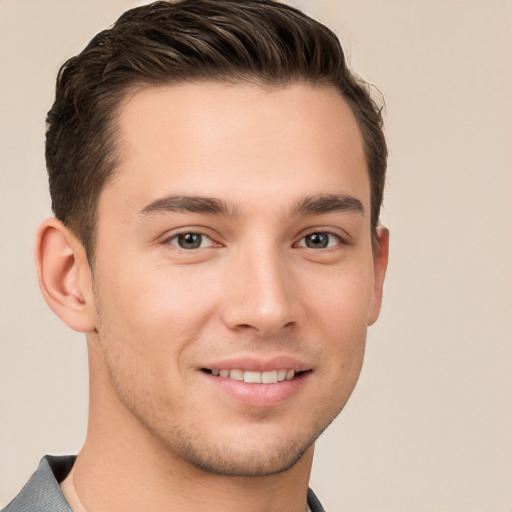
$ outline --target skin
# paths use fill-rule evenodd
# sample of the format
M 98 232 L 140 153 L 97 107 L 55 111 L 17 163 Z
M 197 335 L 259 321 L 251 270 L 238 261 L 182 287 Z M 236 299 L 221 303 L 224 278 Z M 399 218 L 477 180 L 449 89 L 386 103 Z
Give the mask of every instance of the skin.
M 122 160 L 114 178 L 104 187 L 99 200 L 96 250 L 91 272 L 83 248 L 71 232 L 54 219 L 47 220 L 40 228 L 36 253 L 41 287 L 50 306 L 71 328 L 87 333 L 91 379 L 90 418 L 87 438 L 73 470 L 77 494 L 88 510 L 187 510 L 303 511 L 315 440 L 342 409 L 356 384 L 363 360 L 367 326 L 378 318 L 387 259 L 388 233 L 383 227 L 378 230 L 379 247 L 371 247 L 370 188 L 361 135 L 351 110 L 335 89 L 301 84 L 266 89 L 258 86 L 199 83 L 139 90 L 127 98 L 120 111 Z M 264 384 L 223 383 L 203 370 L 220 365 L 238 367 L 248 360 L 264 368 L 285 357 L 298 362 L 305 371 L 287 392 L 266 392 Z M 197 248 L 182 247 L 186 234 L 196 234 Z M 198 204 L 197 197 L 209 198 L 208 211 Z M 285 389 L 280 383 L 271 389 Z

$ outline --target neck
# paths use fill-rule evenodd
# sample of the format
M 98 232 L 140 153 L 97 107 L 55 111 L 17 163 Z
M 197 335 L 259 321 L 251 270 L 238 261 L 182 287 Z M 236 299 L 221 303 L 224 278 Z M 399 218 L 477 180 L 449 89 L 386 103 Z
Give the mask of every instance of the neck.
M 301 512 L 306 511 L 306 496 L 313 455 L 313 445 L 308 449 L 295 465 L 284 472 L 262 476 L 233 476 L 210 473 L 194 466 L 188 461 L 170 451 L 156 434 L 150 432 L 120 404 L 114 394 L 104 392 L 108 388 L 100 368 L 91 368 L 94 373 L 91 384 L 90 417 L 87 438 L 77 458 L 73 471 L 74 486 L 80 500 L 88 511 L 105 510 L 113 511 L 154 509 L 164 512 L 174 510 L 186 510 L 190 512 L 204 512 L 212 510 L 258 512 L 262 511 Z
M 141 440 L 140 436 L 133 438 L 118 431 L 113 435 L 103 436 L 98 440 L 92 431 L 77 458 L 74 469 L 74 484 L 78 497 L 89 512 L 100 510 L 137 510 L 152 509 L 164 512 L 168 510 L 185 510 L 192 512 L 218 510 L 238 512 L 242 510 L 249 512 L 272 511 L 304 512 L 306 505 L 306 496 L 313 451 L 312 446 L 293 467 L 279 474 L 255 477 L 236 477 L 208 473 L 168 454 L 152 439 Z

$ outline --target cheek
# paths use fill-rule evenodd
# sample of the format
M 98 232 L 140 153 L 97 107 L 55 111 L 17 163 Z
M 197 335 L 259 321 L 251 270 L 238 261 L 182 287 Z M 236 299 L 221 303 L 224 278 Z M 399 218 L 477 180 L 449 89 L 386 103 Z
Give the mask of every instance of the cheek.
M 189 349 L 199 337 L 204 319 L 204 309 L 207 302 L 205 294 L 201 294 L 202 302 L 197 301 L 197 294 L 183 292 L 187 287 L 182 277 L 169 275 L 169 268 L 152 274 L 129 272 L 126 265 L 123 269 L 103 268 L 103 272 L 97 276 L 96 296 L 99 322 L 99 342 L 112 384 L 121 401 L 144 416 L 152 417 L 154 408 L 152 403 L 158 403 L 162 410 L 172 406 L 171 396 L 180 402 L 182 389 L 179 384 L 181 379 L 187 376 Z M 155 417 L 154 421 L 162 421 Z
M 309 294 L 310 311 L 315 310 L 310 318 L 316 318 L 316 324 L 319 328 L 321 339 L 318 343 L 323 345 L 328 363 L 326 370 L 329 374 L 329 378 L 336 393 L 341 393 L 343 399 L 347 398 L 356 382 L 360 372 L 363 360 L 366 340 L 368 311 L 372 301 L 373 279 L 372 275 L 368 270 L 368 266 L 360 265 L 344 269 L 340 269 L 323 279 L 324 286 Z
M 143 354 L 146 359 L 153 354 L 158 360 L 171 351 L 175 354 L 186 347 L 189 342 L 198 336 L 215 307 L 215 290 L 204 285 L 205 279 L 201 272 L 191 272 L 189 268 L 181 269 L 166 267 L 142 271 L 134 265 L 120 264 L 114 267 L 105 268 L 98 274 L 97 299 L 99 310 L 99 316 L 112 335 L 123 345 L 133 345 L 136 352 Z
M 307 280 L 303 289 L 303 296 L 309 296 L 310 307 L 315 309 L 322 325 L 333 332 L 344 333 L 351 339 L 350 333 L 356 340 L 362 328 L 366 333 L 367 320 L 373 297 L 373 272 L 370 266 L 361 264 L 339 269 L 327 269 L 321 274 L 317 274 L 314 279 Z M 310 286 L 311 282 L 316 283 L 315 287 Z

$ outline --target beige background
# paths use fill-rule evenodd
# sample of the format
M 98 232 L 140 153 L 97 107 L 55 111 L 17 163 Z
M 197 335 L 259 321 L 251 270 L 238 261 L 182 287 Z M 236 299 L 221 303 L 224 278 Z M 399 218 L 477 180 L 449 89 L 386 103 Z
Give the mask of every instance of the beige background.
M 331 512 L 512 511 L 512 120 L 512 2 L 505 0 L 303 0 L 295 3 L 326 22 L 340 34 L 355 69 L 381 89 L 387 102 L 386 128 L 390 146 L 389 177 L 383 219 L 392 231 L 391 261 L 381 321 L 370 330 L 366 362 L 360 382 L 345 411 L 319 442 L 311 484 Z M 0 225 L 1 352 L 0 361 L 0 505 L 5 505 L 35 468 L 43 453 L 76 453 L 84 439 L 87 402 L 85 344 L 81 336 L 69 331 L 51 314 L 38 292 L 32 260 L 33 237 L 39 220 L 50 213 L 43 156 L 44 116 L 52 101 L 54 79 L 60 63 L 81 49 L 91 36 L 136 2 L 129 0 L 0 0 Z

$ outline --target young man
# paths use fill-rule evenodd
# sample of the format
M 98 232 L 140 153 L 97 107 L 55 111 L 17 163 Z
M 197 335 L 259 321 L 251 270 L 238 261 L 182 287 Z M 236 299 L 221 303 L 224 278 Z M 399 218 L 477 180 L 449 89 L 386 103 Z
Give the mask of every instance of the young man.
M 55 218 L 44 220 L 38 232 L 36 259 L 41 290 L 50 307 L 71 329 L 86 333 L 90 372 L 90 412 L 87 439 L 77 457 L 45 457 L 33 477 L 5 511 L 171 511 L 323 511 L 308 485 L 315 440 L 341 411 L 354 387 L 362 365 L 367 327 L 378 318 L 387 259 L 388 232 L 378 224 L 386 164 L 386 150 L 380 114 L 364 87 L 347 69 L 339 42 L 328 29 L 293 8 L 267 0 L 187 0 L 175 3 L 159 2 L 126 12 L 112 28 L 97 35 L 82 53 L 66 62 L 58 75 L 56 101 L 49 113 L 46 156 Z

